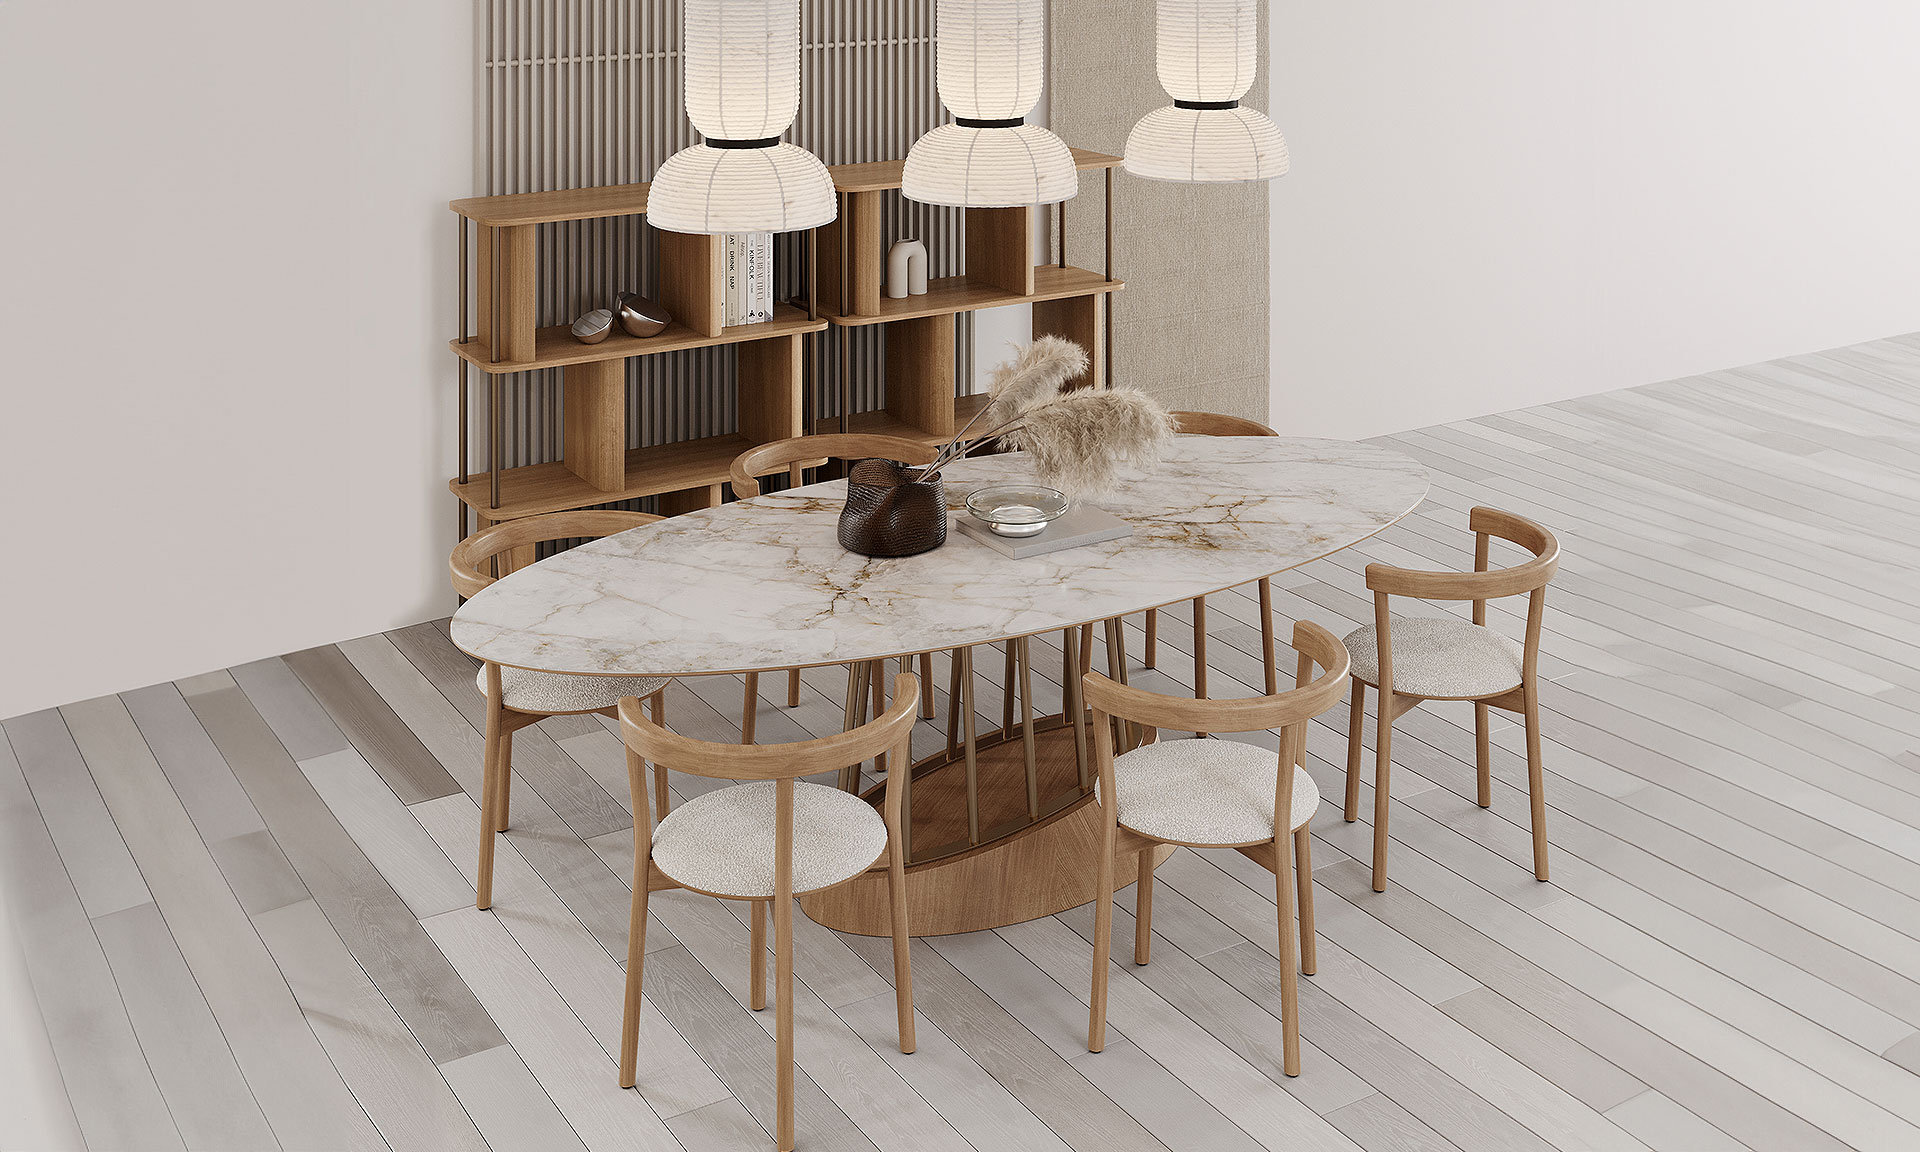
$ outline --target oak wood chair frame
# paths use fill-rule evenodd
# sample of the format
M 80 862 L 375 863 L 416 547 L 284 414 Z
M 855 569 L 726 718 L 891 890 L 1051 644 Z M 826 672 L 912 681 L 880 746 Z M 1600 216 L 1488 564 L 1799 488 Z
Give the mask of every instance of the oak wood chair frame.
M 804 471 L 830 460 L 891 459 L 907 464 L 931 464 L 937 448 L 916 441 L 876 434 L 852 433 L 823 433 L 760 444 L 735 458 L 730 466 L 730 483 L 736 498 L 745 499 L 762 495 L 761 477 L 786 469 L 790 488 L 804 484 Z M 934 715 L 930 653 L 919 654 L 919 679 L 921 686 L 921 715 L 930 718 Z M 753 712 L 758 693 L 758 673 L 746 674 L 748 707 L 742 743 L 752 743 Z M 801 670 L 789 669 L 787 707 L 796 707 L 800 704 Z M 849 694 L 856 690 L 853 681 L 858 676 L 850 670 Z
M 622 699 L 618 709 L 635 815 L 633 888 L 621 1039 L 620 1086 L 635 1085 L 638 1035 L 649 897 L 653 891 L 680 888 L 723 899 L 751 900 L 750 1004 L 755 1011 L 765 1008 L 765 918 L 771 903 L 774 936 L 777 1067 L 777 1139 L 781 1152 L 794 1148 L 793 910 L 796 893 L 793 882 L 795 779 L 871 759 L 890 751 L 881 813 L 887 829 L 887 845 L 867 870 L 825 888 L 847 883 L 868 872 L 884 869 L 888 874 L 899 1045 L 903 1054 L 916 1048 L 902 827 L 902 814 L 911 775 L 907 746 L 915 715 L 917 687 L 913 676 L 904 673 L 895 679 L 892 706 L 874 721 L 852 730 L 809 741 L 774 745 L 723 745 L 694 740 L 671 732 L 643 714 L 639 698 Z M 754 899 L 693 889 L 669 877 L 651 860 L 653 813 L 643 776 L 651 764 L 660 814 L 665 815 L 664 771 L 668 769 L 718 779 L 776 783 L 774 893 L 770 899 Z
M 1477 537 L 1473 573 L 1411 570 L 1373 562 L 1365 568 L 1366 587 L 1374 593 L 1374 621 L 1378 652 L 1378 684 L 1372 889 L 1386 891 L 1392 732 L 1395 720 L 1427 700 L 1471 700 L 1475 708 L 1477 804 L 1484 809 L 1491 806 L 1490 708 L 1518 713 L 1525 725 L 1535 876 L 1541 882 L 1549 880 L 1548 851 L 1538 693 L 1538 661 L 1547 587 L 1558 569 L 1559 545 L 1554 535 L 1542 526 L 1521 516 L 1486 507 L 1473 507 L 1468 524 Z M 1491 695 L 1419 696 L 1396 691 L 1393 680 L 1390 598 L 1396 595 L 1428 600 L 1472 601 L 1472 623 L 1485 626 L 1488 600 L 1527 594 L 1528 610 L 1520 685 Z M 1355 676 L 1352 687 L 1344 816 L 1347 822 L 1357 821 L 1366 683 Z M 1490 541 L 1496 536 L 1531 551 L 1533 558 L 1512 567 L 1490 570 Z
M 1204 844 L 1187 847 L 1233 847 L 1274 874 L 1282 990 L 1283 1072 L 1290 1077 L 1300 1074 L 1298 973 L 1313 974 L 1317 968 L 1313 906 L 1310 827 L 1290 828 L 1295 767 L 1305 762 L 1307 729 L 1314 718 L 1336 706 L 1347 687 L 1351 658 L 1341 641 L 1315 623 L 1296 622 L 1291 643 L 1298 653 L 1295 689 L 1253 698 L 1198 700 L 1149 693 L 1095 673 L 1085 676 L 1084 694 L 1092 710 L 1100 804 L 1104 811 L 1096 911 L 1088 1049 L 1098 1053 L 1104 1046 L 1115 883 L 1115 853 L 1140 848 L 1136 895 L 1135 964 L 1146 965 L 1150 958 L 1154 846 L 1185 843 L 1146 835 L 1119 823 L 1112 718 L 1124 720 L 1151 733 L 1160 728 L 1226 732 L 1280 730 L 1275 789 L 1275 831 L 1271 838 L 1240 844 Z M 1292 929 L 1298 895 L 1298 936 Z
M 1181 433 L 1221 437 L 1277 437 L 1279 432 L 1253 420 L 1223 414 L 1202 412 L 1173 412 Z M 1257 581 L 1265 675 L 1264 692 L 1270 696 L 1278 693 L 1277 642 L 1273 619 L 1270 577 L 1262 577 Z M 1194 675 L 1195 699 L 1207 699 L 1207 647 L 1206 596 L 1192 599 Z M 1143 663 L 1148 668 L 1156 667 L 1158 642 L 1158 608 L 1146 612 Z
M 470 598 L 497 581 L 489 569 L 494 558 L 516 549 L 559 540 L 602 537 L 660 521 L 661 516 L 617 510 L 575 510 L 513 519 L 485 528 L 463 539 L 449 554 L 449 573 L 457 594 Z M 529 711 L 511 707 L 504 703 L 501 666 L 493 662 L 484 663 L 487 703 L 480 840 L 477 874 L 476 909 L 490 908 L 495 836 L 508 830 L 510 817 L 512 734 L 553 715 L 615 715 L 615 706 L 559 712 Z M 664 686 L 648 698 L 658 723 L 664 723 Z M 664 800 L 665 777 L 658 782 Z

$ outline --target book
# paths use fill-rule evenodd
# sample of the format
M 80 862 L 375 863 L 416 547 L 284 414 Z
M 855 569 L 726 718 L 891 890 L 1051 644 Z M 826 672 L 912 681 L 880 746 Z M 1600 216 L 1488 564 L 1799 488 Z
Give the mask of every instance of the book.
M 741 323 L 744 314 L 741 278 L 741 236 L 734 234 L 726 234 L 724 246 L 723 265 L 724 297 L 723 302 L 723 325 L 731 327 Z
M 1092 505 L 1076 505 L 1039 533 L 1025 537 L 1005 537 L 993 532 L 988 525 L 963 512 L 953 516 L 953 526 L 966 535 L 1012 559 L 1024 559 L 1049 553 L 1127 537 L 1133 534 L 1132 525 L 1110 512 Z
M 773 317 L 774 288 L 773 281 L 773 233 L 726 234 L 724 248 L 724 325 L 731 326 L 770 321 Z

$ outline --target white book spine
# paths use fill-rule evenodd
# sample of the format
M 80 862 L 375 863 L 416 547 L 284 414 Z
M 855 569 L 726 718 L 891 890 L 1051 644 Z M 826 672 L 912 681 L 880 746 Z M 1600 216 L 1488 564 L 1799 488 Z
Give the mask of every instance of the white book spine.
M 759 269 L 760 276 L 756 286 L 756 307 L 759 319 L 764 322 L 773 319 L 774 281 L 774 254 L 772 233 L 759 233 L 757 239 L 761 257 Z
M 723 325 L 732 326 L 741 323 L 743 310 L 740 286 L 740 237 L 734 234 L 728 234 L 725 239 L 724 266 L 724 278 L 725 284 Z

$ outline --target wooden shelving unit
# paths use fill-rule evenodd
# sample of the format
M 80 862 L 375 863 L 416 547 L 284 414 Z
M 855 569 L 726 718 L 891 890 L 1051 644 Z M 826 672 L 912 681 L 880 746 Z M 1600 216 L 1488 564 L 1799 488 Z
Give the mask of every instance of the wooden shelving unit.
M 1075 149 L 1076 165 L 1106 176 L 1107 243 L 1100 272 L 1065 264 L 1063 223 L 1060 263 L 1036 264 L 1033 208 L 967 209 L 966 274 L 933 281 L 928 294 L 892 300 L 880 292 L 887 237 L 882 234 L 882 196 L 901 185 L 903 160 L 830 168 L 840 199 L 840 219 L 809 239 L 808 308 L 782 302 L 768 323 L 724 328 L 723 238 L 658 232 L 658 300 L 675 318 L 664 333 L 644 341 L 618 333 L 597 346 L 577 343 L 564 325 L 537 327 L 537 228 L 550 223 L 646 214 L 648 184 L 461 199 L 449 203 L 460 224 L 460 336 L 451 342 L 460 379 L 460 474 L 448 483 L 459 504 L 462 537 L 471 511 L 477 526 L 533 515 L 653 496 L 668 515 L 717 505 L 733 458 L 754 445 L 803 434 L 807 336 L 832 330 L 841 339 L 851 328 L 877 326 L 885 333 L 887 406 L 879 412 L 850 413 L 843 375 L 841 417 L 814 422 L 814 431 L 875 431 L 931 443 L 948 439 L 987 402 L 985 396 L 956 396 L 955 318 L 963 312 L 1021 304 L 1032 304 L 1034 335 L 1057 333 L 1089 349 L 1094 387 L 1106 384 L 1110 296 L 1124 287 L 1111 270 L 1111 190 L 1118 157 Z M 732 434 L 638 449 L 628 449 L 627 359 L 719 345 L 737 345 L 738 430 Z M 563 373 L 562 460 L 521 467 L 499 468 L 502 395 L 520 373 L 557 369 Z M 468 470 L 469 374 L 477 371 L 488 383 L 488 470 Z M 482 275 L 471 277 L 470 238 L 476 242 Z M 532 556 L 515 555 L 506 568 L 530 561 Z
M 535 327 L 537 289 L 536 230 L 540 224 L 645 214 L 648 184 L 461 199 L 449 204 L 460 219 L 461 334 L 450 343 L 460 370 L 460 471 L 448 486 L 460 502 L 460 534 L 466 534 L 470 509 L 479 528 L 513 518 L 655 496 L 668 515 L 720 503 L 732 459 L 752 446 L 802 434 L 806 336 L 827 330 L 827 320 L 789 303 L 778 304 L 771 322 L 724 327 L 723 237 L 659 232 L 658 300 L 675 318 L 663 333 L 643 340 L 618 333 L 593 346 L 575 341 L 566 325 Z M 637 449 L 628 449 L 627 360 L 717 345 L 737 345 L 738 431 L 728 435 Z M 555 368 L 563 372 L 562 459 L 513 469 L 498 467 L 501 394 L 519 373 Z M 469 471 L 467 436 L 468 376 L 475 369 L 488 381 L 489 468 L 483 474 Z M 477 239 L 482 275 L 470 278 L 469 230 Z M 531 559 L 516 555 L 508 568 Z
M 1076 167 L 1105 175 L 1106 243 L 1099 272 L 1065 263 L 1064 204 L 1055 208 L 1061 219 L 1059 263 L 1036 263 L 1033 207 L 966 209 L 966 274 L 932 280 L 926 294 L 893 299 L 881 293 L 881 272 L 890 238 L 883 235 L 882 195 L 902 185 L 903 160 L 837 166 L 830 169 L 841 201 L 839 219 L 822 229 L 819 294 L 823 316 L 841 340 L 849 328 L 881 326 L 886 351 L 885 410 L 853 414 L 846 379 L 842 376 L 840 416 L 816 421 L 812 430 L 874 432 L 937 444 L 953 436 L 984 404 L 985 397 L 957 396 L 955 365 L 956 317 L 962 313 L 1014 305 L 1032 305 L 1032 334 L 1057 334 L 1088 349 L 1091 387 L 1105 387 L 1108 381 L 1110 296 L 1125 286 L 1111 274 L 1111 195 L 1113 170 L 1123 162 L 1120 157 L 1073 148 Z

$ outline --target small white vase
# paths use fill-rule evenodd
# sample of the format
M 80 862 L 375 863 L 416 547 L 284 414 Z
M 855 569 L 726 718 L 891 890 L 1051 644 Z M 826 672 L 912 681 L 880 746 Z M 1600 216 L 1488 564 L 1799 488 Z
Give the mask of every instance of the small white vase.
M 886 291 L 890 298 L 904 298 L 910 295 L 923 295 L 928 293 L 928 254 L 925 245 L 917 239 L 902 239 L 889 249 Z

